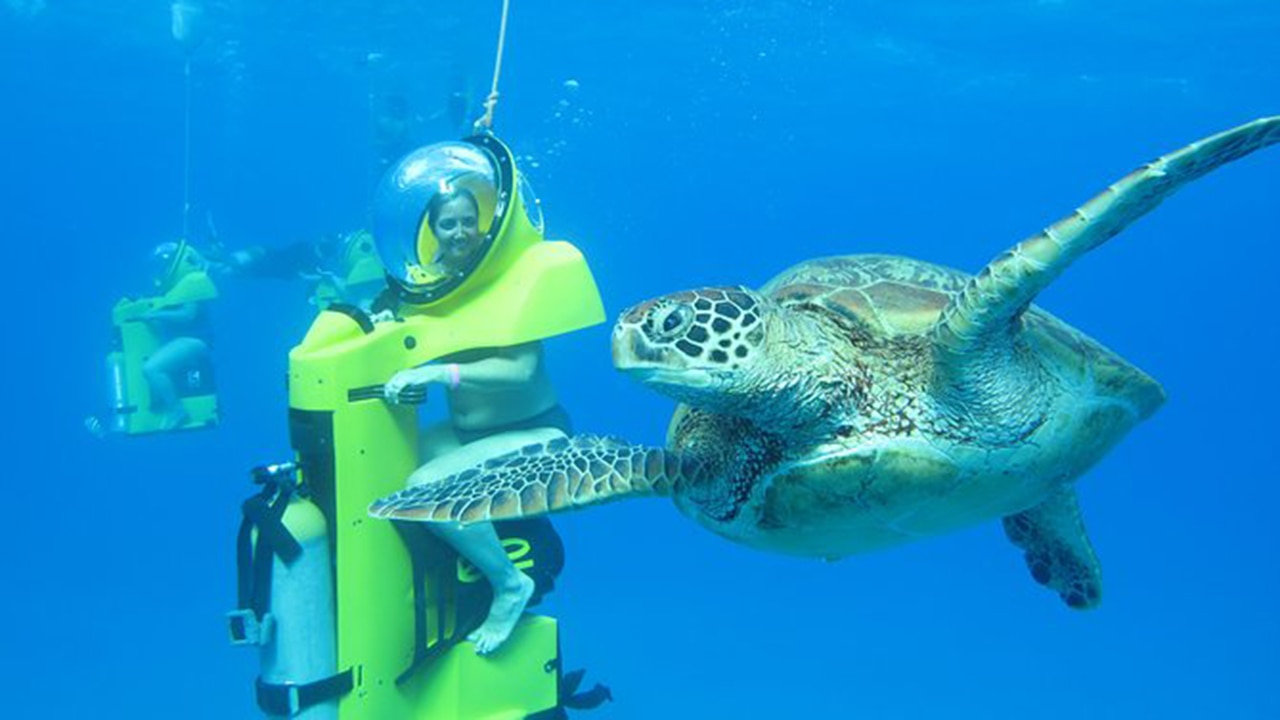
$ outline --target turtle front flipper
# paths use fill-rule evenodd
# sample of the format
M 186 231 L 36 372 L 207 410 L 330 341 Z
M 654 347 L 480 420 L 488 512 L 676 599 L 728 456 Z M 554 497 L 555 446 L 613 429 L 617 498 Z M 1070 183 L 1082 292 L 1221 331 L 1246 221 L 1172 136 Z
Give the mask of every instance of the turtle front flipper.
M 1215 169 L 1280 141 L 1280 116 L 1260 119 L 1202 140 L 1148 164 L 1131 173 L 1063 219 L 1005 252 L 969 281 L 961 293 L 948 304 L 934 328 L 936 366 L 943 382 L 961 382 L 989 371 L 992 351 L 1006 347 L 1007 340 L 1017 325 L 1016 320 L 1041 291 L 1057 278 L 1072 262 L 1098 246 L 1153 209 L 1178 189 Z
M 704 462 L 662 449 L 632 445 L 614 438 L 584 435 L 529 445 L 453 475 L 404 490 L 374 502 L 368 510 L 373 517 L 429 522 L 451 522 L 468 523 L 526 517 L 634 497 L 670 495 L 676 483 L 705 471 Z
M 1073 609 L 1089 609 L 1095 607 L 1101 600 L 1101 568 L 1087 536 L 1074 489 L 1067 487 L 1059 490 L 1038 506 L 1004 518 L 1003 525 L 1010 540 L 1023 551 L 1028 568 L 1036 581 L 1054 590 Z

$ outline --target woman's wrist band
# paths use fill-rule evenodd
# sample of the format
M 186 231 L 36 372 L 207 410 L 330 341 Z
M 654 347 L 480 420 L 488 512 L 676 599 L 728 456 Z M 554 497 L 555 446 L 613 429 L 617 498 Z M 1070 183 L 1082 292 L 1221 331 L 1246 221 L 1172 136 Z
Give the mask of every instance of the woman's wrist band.
M 457 389 L 460 384 L 460 366 L 456 363 L 451 363 L 445 366 L 448 374 L 450 389 Z

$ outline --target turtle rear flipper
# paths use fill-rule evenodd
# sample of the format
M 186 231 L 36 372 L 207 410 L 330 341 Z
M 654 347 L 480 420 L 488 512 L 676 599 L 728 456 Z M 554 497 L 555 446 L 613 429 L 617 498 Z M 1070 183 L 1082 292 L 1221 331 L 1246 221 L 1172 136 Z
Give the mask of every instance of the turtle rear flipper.
M 628 498 L 671 494 L 676 482 L 701 470 L 703 463 L 669 451 L 629 444 L 614 438 L 584 435 L 529 445 L 443 479 L 412 487 L 376 501 L 369 507 L 370 516 L 413 521 L 470 523 L 533 516 Z
M 1111 238 L 1184 186 L 1217 168 L 1280 141 L 1280 115 L 1260 119 L 1202 140 L 1156 160 L 1131 173 L 1063 219 L 1005 252 L 977 274 L 944 310 L 933 330 L 937 370 L 943 383 L 963 385 L 971 377 L 990 374 L 991 350 L 1003 350 L 1017 325 L 1016 320 L 1041 291 L 1077 259 Z
M 1094 608 L 1101 600 L 1101 568 L 1087 536 L 1074 489 L 1066 487 L 1057 491 L 1042 503 L 1028 510 L 1003 518 L 1003 525 L 1010 540 L 1023 551 L 1028 568 L 1036 581 L 1056 591 L 1067 605 L 1075 609 Z

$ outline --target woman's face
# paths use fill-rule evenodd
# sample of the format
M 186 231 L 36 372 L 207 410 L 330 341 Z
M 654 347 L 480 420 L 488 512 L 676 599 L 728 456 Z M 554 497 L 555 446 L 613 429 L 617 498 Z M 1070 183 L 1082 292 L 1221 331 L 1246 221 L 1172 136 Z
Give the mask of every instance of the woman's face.
M 473 203 L 467 197 L 456 197 L 442 204 L 432 229 L 440 244 L 440 251 L 442 258 L 453 260 L 461 260 L 474 251 L 476 242 L 479 238 L 478 213 Z

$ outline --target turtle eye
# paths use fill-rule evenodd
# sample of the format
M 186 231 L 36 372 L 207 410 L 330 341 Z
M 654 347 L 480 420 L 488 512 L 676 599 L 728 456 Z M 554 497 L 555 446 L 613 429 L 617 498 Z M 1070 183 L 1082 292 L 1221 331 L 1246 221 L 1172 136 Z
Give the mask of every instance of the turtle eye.
M 692 309 L 685 304 L 668 306 L 659 310 L 654 318 L 658 336 L 663 339 L 668 339 L 682 333 L 689 325 L 692 320 L 693 314 Z

